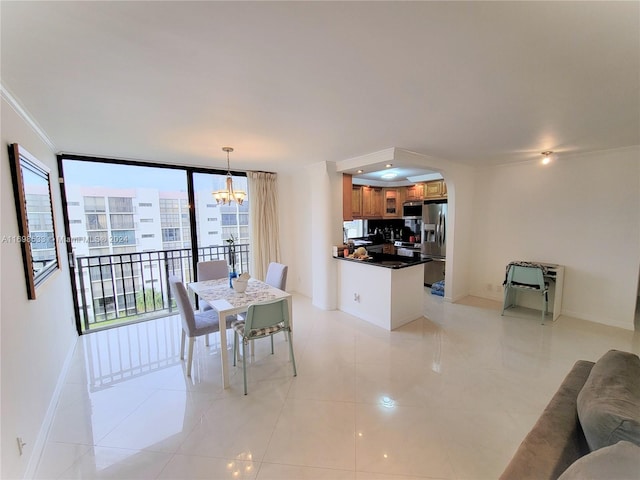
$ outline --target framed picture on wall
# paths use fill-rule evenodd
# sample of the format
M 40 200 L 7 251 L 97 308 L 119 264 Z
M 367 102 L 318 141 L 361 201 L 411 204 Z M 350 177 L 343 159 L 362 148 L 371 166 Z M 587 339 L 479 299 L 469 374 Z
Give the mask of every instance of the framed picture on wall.
M 9 151 L 19 232 L 18 238 L 7 238 L 6 240 L 21 243 L 28 298 L 35 299 L 38 288 L 44 281 L 60 269 L 60 263 L 55 226 L 52 197 L 52 188 L 49 168 L 18 144 L 10 144 Z

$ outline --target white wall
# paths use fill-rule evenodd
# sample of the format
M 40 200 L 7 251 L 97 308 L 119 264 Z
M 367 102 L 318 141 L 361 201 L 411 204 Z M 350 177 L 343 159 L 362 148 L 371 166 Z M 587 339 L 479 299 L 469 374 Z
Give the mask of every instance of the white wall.
M 38 288 L 36 301 L 27 299 L 20 244 L 3 242 L 0 249 L 1 289 L 1 393 L 1 436 L 2 444 L 0 478 L 21 478 L 26 472 L 35 448 L 44 439 L 41 427 L 50 410 L 50 404 L 58 381 L 73 348 L 77 336 L 75 330 L 69 272 L 66 262 L 66 249 L 60 244 L 62 269 Z M 57 176 L 56 157 L 47 146 L 3 98 L 1 106 L 2 139 L 0 175 L 1 213 L 1 236 L 19 235 L 7 147 L 11 143 L 18 143 L 50 168 L 52 173 L 57 236 L 64 236 L 60 191 Z M 22 437 L 26 444 L 22 457 L 18 453 L 16 437 Z M 38 459 L 34 458 L 30 470 Z
M 472 295 L 501 300 L 502 296 L 495 289 L 503 282 L 505 265 L 512 260 L 531 260 L 562 264 L 566 266 L 562 314 L 628 329 L 634 329 L 634 311 L 638 287 L 638 273 L 640 264 L 640 147 L 627 148 L 558 158 L 550 165 L 543 166 L 538 162 L 478 170 L 476 180 L 473 219 L 471 290 Z M 488 291 L 488 284 L 493 285 L 493 291 Z
M 287 291 L 295 291 L 307 297 L 312 297 L 311 246 L 311 199 L 309 179 L 306 169 L 300 169 L 293 172 L 284 172 L 278 173 L 278 196 L 280 221 L 281 253 L 282 262 L 289 266 L 287 285 Z

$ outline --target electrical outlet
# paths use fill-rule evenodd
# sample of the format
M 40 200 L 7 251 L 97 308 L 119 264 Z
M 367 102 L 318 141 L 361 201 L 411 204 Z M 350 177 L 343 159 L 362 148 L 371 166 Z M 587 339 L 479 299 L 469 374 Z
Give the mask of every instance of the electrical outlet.
M 23 441 L 22 437 L 18 437 L 16 438 L 19 452 L 19 455 L 22 456 L 23 454 L 23 450 L 25 445 L 26 447 L 26 443 Z
M 354 301 L 359 303 L 360 301 L 360 297 L 358 293 L 354 293 Z

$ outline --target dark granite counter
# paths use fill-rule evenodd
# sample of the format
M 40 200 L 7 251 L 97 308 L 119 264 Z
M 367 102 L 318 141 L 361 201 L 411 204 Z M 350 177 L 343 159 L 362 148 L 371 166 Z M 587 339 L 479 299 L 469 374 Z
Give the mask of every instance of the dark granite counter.
M 374 254 L 372 256 L 366 259 L 359 259 L 340 257 L 332 257 L 338 260 L 353 262 L 379 267 L 395 269 L 400 269 L 431 262 L 432 260 L 428 258 L 423 259 L 419 257 L 410 257 L 387 254 Z

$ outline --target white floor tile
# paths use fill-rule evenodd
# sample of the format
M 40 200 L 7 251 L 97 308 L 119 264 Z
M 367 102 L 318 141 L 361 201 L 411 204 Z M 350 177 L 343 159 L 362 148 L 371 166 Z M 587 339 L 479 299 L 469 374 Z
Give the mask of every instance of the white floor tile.
M 221 354 L 231 355 L 229 348 L 221 350 L 215 337 L 207 348 L 202 338 L 197 341 L 192 376 L 186 378 L 184 361 L 179 360 L 180 325 L 177 316 L 82 336 L 78 341 L 35 478 L 209 478 L 354 480 L 481 479 L 497 478 L 574 363 L 579 359 L 596 360 L 611 348 L 640 353 L 640 337 L 632 332 L 564 317 L 541 326 L 539 319 L 514 315 L 501 316 L 499 303 L 470 297 L 455 305 L 425 293 L 424 317 L 391 333 L 339 311 L 326 312 L 313 307 L 310 300 L 294 294 L 294 345 L 299 374 L 294 379 L 286 342 L 276 337 L 275 355 L 271 355 L 268 339 L 257 343 L 255 359 L 248 364 L 249 395 L 243 396 L 242 366 L 231 368 L 229 389 L 221 389 Z

